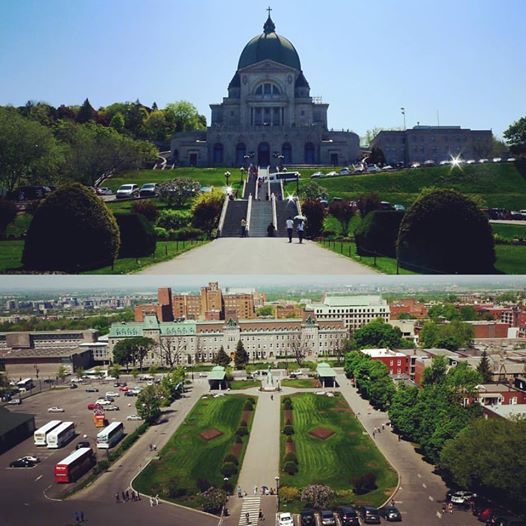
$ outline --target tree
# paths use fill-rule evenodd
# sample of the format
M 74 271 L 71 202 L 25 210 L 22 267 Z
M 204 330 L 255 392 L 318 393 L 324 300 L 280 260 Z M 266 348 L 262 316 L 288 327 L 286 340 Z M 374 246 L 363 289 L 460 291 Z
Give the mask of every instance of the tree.
M 509 152 L 508 148 L 505 142 L 501 140 L 497 139 L 493 134 L 492 141 L 492 147 L 490 153 L 490 157 L 501 157 L 506 156 Z
M 242 341 L 240 339 L 237 344 L 236 349 L 234 356 L 234 361 L 236 369 L 243 369 L 249 361 L 249 356 L 243 345 Z
M 362 139 L 364 146 L 369 147 L 372 143 L 374 139 L 383 129 L 384 128 L 376 127 L 366 131 L 365 135 Z
M 58 270 L 72 273 L 110 265 L 117 256 L 119 248 L 119 232 L 114 216 L 105 204 L 92 192 L 78 183 L 74 183 L 60 188 L 46 197 L 35 212 L 27 233 L 22 259 L 25 269 L 43 271 Z
M 12 192 L 16 187 L 23 183 L 39 184 L 55 184 L 56 176 L 64 162 L 63 153 L 51 131 L 39 123 L 21 116 L 13 108 L 0 108 L 0 186 Z
M 315 238 L 320 236 L 322 232 L 325 215 L 325 207 L 317 200 L 309 200 L 302 202 L 302 213 L 307 217 L 306 228 L 307 236 L 311 238 Z
M 224 193 L 218 189 L 214 189 L 212 192 L 202 193 L 196 196 L 192 205 L 192 212 L 193 216 L 192 221 L 193 226 L 206 232 L 209 238 L 212 236 L 212 231 L 218 226 L 219 220 L 225 197 Z
M 211 487 L 202 493 L 202 507 L 204 512 L 211 513 L 219 513 L 226 503 L 227 501 L 227 496 L 226 492 L 222 489 Z
M 159 185 L 159 195 L 161 200 L 167 203 L 170 207 L 183 208 L 187 201 L 197 195 L 200 189 L 200 185 L 198 181 L 188 178 L 178 178 L 171 181 Z
M 343 236 L 347 236 L 350 222 L 352 218 L 355 213 L 355 209 L 348 200 L 338 200 L 330 203 L 328 211 L 330 215 L 331 215 L 337 219 L 341 226 Z
M 382 166 L 386 164 L 386 161 L 385 156 L 383 151 L 380 147 L 376 146 L 373 146 L 368 161 L 373 164 L 381 165 Z
M 373 193 L 363 194 L 358 197 L 357 203 L 357 207 L 360 213 L 362 219 L 366 217 L 368 213 L 377 210 L 381 209 L 381 202 L 380 198 L 377 193 Z
M 395 348 L 399 346 L 402 336 L 402 334 L 399 328 L 391 326 L 382 319 L 378 318 L 357 329 L 354 333 L 353 338 L 358 348 Z
M 120 340 L 113 348 L 113 358 L 114 362 L 120 365 L 126 366 L 128 372 L 129 365 L 138 363 L 140 369 L 142 369 L 144 359 L 148 353 L 157 345 L 153 339 L 141 336 L 137 336 Z
M 437 347 L 455 351 L 460 348 L 468 346 L 473 338 L 473 327 L 470 325 L 457 320 L 447 323 L 437 323 L 433 321 L 429 321 L 425 322 L 420 333 L 420 342 L 423 347 L 430 348 Z
M 160 339 L 159 346 L 160 363 L 172 369 L 181 361 L 181 357 L 187 352 L 187 339 L 183 336 L 169 336 Z
M 122 113 L 118 112 L 112 117 L 110 122 L 110 126 L 116 130 L 116 131 L 121 132 L 125 129 L 125 119 Z
M 150 385 L 141 390 L 137 398 L 136 404 L 137 414 L 147 422 L 151 424 L 157 420 L 161 413 L 161 401 L 158 386 Z
M 184 131 L 202 130 L 206 129 L 206 118 L 199 114 L 195 106 L 187 101 L 179 101 L 177 102 L 167 104 L 165 111 L 166 119 L 170 126 L 170 130 L 172 134 L 177 132 Z
M 301 186 L 300 190 L 299 195 L 304 201 L 311 200 L 326 199 L 328 195 L 327 189 L 314 181 L 310 180 Z
M 80 379 L 83 377 L 85 370 L 84 372 L 84 368 L 80 367 L 78 367 L 75 371 L 76 376 L 79 380 Z
M 57 372 L 57 378 L 61 381 L 63 382 L 67 375 L 68 374 L 65 366 L 64 365 L 60 365 Z
M 482 354 L 481 359 L 477 367 L 477 372 L 481 375 L 483 383 L 487 383 L 491 381 L 492 377 L 492 370 L 491 366 L 486 350 L 483 350 Z
M 455 392 L 464 397 L 471 396 L 475 396 L 476 392 L 476 386 L 482 383 L 483 379 L 481 374 L 477 370 L 472 368 L 467 362 L 461 362 L 449 370 L 446 379 L 446 384 L 452 388 Z
M 301 494 L 301 500 L 307 507 L 311 507 L 316 509 L 320 509 L 329 507 L 334 499 L 335 495 L 334 491 L 329 486 L 318 484 L 314 484 L 304 487 Z
M 522 117 L 513 123 L 504 131 L 503 135 L 506 140 L 507 144 L 511 146 L 515 146 L 522 145 L 526 143 L 526 117 Z
M 224 350 L 223 346 L 221 346 L 219 351 L 215 357 L 214 362 L 215 363 L 224 367 L 226 367 L 230 364 L 231 360 Z
M 86 98 L 79 110 L 76 119 L 78 123 L 83 124 L 90 121 L 96 121 L 97 117 L 97 113 L 95 109 L 91 105 L 88 99 Z
M 425 369 L 424 372 L 423 385 L 433 385 L 445 382 L 448 365 L 447 367 L 447 359 L 442 356 L 437 356 L 432 359 L 432 365 Z
M 421 194 L 404 216 L 400 228 L 398 240 L 398 259 L 404 267 L 421 272 L 434 273 L 438 272 L 468 274 L 493 273 L 496 258 L 492 230 L 487 217 L 471 199 L 454 190 L 436 189 Z
M 120 375 L 120 368 L 116 363 L 108 368 L 108 374 L 112 377 L 116 379 L 119 379 Z
M 405 213 L 392 210 L 373 210 L 364 217 L 354 232 L 358 255 L 375 255 L 391 257 L 396 257 L 396 244 L 400 226 Z

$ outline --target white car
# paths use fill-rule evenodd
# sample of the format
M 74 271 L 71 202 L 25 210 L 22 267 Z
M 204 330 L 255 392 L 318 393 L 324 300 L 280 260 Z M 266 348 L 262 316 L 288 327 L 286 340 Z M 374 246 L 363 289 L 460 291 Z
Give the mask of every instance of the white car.
M 421 164 L 417 162 L 413 162 L 410 167 L 413 168 L 418 168 L 422 165 Z
M 114 398 L 118 397 L 121 395 L 117 392 L 106 392 L 105 395 L 105 397 Z
M 392 170 L 394 169 L 393 166 L 389 165 L 387 165 L 380 168 L 384 171 Z
M 349 168 L 345 167 L 346 168 L 342 168 L 339 172 L 339 175 L 350 175 L 351 173 L 351 172 Z
M 439 162 L 440 166 L 443 166 L 451 164 L 451 161 L 449 160 L 443 160 Z
M 484 164 L 489 162 L 490 161 L 486 158 L 482 158 L 484 159 L 480 159 L 479 162 L 480 164 Z
M 127 416 L 126 420 L 131 421 L 135 421 L 142 420 L 142 419 L 139 415 L 133 414 L 135 415 L 131 415 Z
M 311 178 L 318 178 L 325 177 L 325 174 L 322 172 L 316 172 L 311 175 Z
M 467 504 L 477 496 L 476 494 L 468 491 L 458 491 L 454 493 L 453 493 L 451 497 L 451 503 L 458 505 L 465 505 Z
M 469 159 L 471 160 L 467 160 L 466 163 L 466 164 L 471 165 L 469 164 L 474 164 L 477 162 L 473 159 Z
M 112 401 L 104 399 L 99 399 L 97 400 L 96 400 L 95 404 L 102 405 L 104 405 L 103 406 L 112 404 Z
M 514 162 L 517 160 L 513 157 L 511 157 L 507 159 L 507 162 Z
M 278 526 L 294 526 L 293 518 L 290 512 L 283 512 L 278 514 Z
M 332 171 L 328 173 L 327 172 L 326 177 L 332 177 L 340 175 L 335 171 Z
M 137 184 L 125 184 L 121 185 L 117 191 L 116 196 L 117 199 L 124 198 L 134 198 L 139 196 L 139 188 Z
M 502 158 L 500 157 L 495 157 L 494 159 L 493 157 L 493 161 L 494 163 L 498 163 L 502 162 Z
M 367 168 L 367 172 L 372 173 L 377 173 L 381 171 L 381 170 L 377 165 L 373 164 L 374 165 L 369 165 Z
M 65 411 L 64 408 L 58 407 L 59 406 L 54 406 L 49 408 L 48 407 L 48 412 L 53 413 L 61 413 Z
M 21 456 L 21 460 L 23 459 L 28 461 L 31 462 L 37 463 L 40 462 L 40 459 L 37 457 L 29 455 L 26 456 L 22 457 Z

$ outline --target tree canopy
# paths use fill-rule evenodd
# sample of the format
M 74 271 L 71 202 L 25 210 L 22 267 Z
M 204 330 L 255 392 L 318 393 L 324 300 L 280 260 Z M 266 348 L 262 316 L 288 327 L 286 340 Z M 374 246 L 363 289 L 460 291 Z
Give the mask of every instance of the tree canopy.
M 367 347 L 378 348 L 395 348 L 401 346 L 402 332 L 398 327 L 394 327 L 387 323 L 382 319 L 378 318 L 357 329 L 353 334 L 353 338 L 358 348 L 362 349 Z

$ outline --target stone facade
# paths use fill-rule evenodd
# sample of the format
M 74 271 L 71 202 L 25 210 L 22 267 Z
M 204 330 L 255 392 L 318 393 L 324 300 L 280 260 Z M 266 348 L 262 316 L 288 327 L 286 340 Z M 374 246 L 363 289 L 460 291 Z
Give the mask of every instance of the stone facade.
M 277 155 L 283 155 L 283 165 L 345 165 L 360 159 L 359 137 L 354 132 L 329 132 L 327 118 L 328 105 L 310 94 L 310 87 L 302 71 L 299 57 L 291 42 L 276 33 L 274 24 L 269 17 L 260 36 L 253 38 L 245 47 L 241 55 L 237 70 L 228 87 L 228 95 L 220 104 L 211 104 L 211 124 L 206 132 L 187 132 L 175 134 L 171 144 L 171 151 L 174 161 L 179 165 L 240 167 L 252 163 L 262 166 L 278 164 Z

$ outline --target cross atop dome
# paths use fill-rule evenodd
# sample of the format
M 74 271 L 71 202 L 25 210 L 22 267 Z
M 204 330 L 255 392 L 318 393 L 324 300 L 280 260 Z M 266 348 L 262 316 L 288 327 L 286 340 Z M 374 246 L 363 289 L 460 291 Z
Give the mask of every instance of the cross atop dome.
M 264 25 L 264 34 L 268 34 L 276 32 L 275 31 L 275 25 L 271 18 L 271 12 L 272 10 L 270 6 L 267 9 L 268 13 L 268 17 L 267 20 Z

